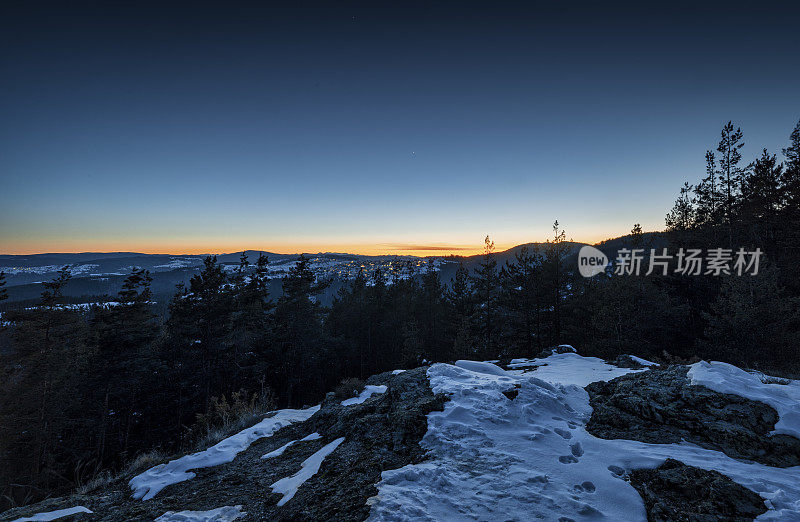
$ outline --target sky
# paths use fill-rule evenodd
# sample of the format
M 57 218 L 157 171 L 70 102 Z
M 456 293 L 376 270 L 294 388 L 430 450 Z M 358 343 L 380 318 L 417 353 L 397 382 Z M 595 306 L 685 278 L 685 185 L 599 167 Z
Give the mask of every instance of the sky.
M 593 242 L 627 233 L 638 222 L 647 230 L 659 230 L 684 181 L 694 182 L 704 175 L 704 150 L 715 148 L 723 124 L 732 119 L 745 134 L 744 159 L 754 158 L 763 147 L 779 153 L 800 116 L 799 7 L 675 4 L 659 7 L 570 3 L 570 9 L 503 2 L 292 2 L 282 8 L 264 3 L 33 2 L 12 2 L 0 6 L 0 253 L 123 251 L 186 253 L 231 252 L 248 248 L 283 253 L 324 251 L 429 255 L 478 252 L 487 233 L 499 249 L 547 238 L 556 219 L 575 241 Z

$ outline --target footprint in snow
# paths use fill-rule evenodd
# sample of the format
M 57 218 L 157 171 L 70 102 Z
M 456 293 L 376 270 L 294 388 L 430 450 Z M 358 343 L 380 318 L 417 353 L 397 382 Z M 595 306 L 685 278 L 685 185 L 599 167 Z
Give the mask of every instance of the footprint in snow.
M 594 493 L 596 489 L 595 485 L 590 481 L 586 481 L 574 486 L 574 490 L 579 492 Z
M 559 462 L 560 462 L 564 464 L 575 463 L 579 462 L 578 459 L 571 455 L 567 455 L 565 456 L 561 456 L 558 458 Z
M 576 442 L 570 446 L 571 448 L 572 455 L 576 457 L 580 457 L 584 454 L 584 450 L 583 450 L 581 445 L 580 442 Z
M 619 466 L 611 465 L 606 468 L 614 475 L 618 477 L 620 477 L 624 474 L 625 470 Z
M 553 431 L 565 439 L 569 439 L 573 436 L 572 435 L 568 430 L 565 430 L 561 428 L 554 428 Z

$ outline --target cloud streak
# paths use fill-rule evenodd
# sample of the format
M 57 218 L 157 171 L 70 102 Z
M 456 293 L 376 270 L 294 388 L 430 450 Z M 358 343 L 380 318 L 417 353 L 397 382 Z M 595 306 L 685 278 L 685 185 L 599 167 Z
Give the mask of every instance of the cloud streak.
M 417 251 L 459 251 L 474 250 L 474 247 L 470 247 L 461 245 L 433 244 L 418 244 L 396 243 L 384 243 L 380 246 L 386 247 L 392 250 Z

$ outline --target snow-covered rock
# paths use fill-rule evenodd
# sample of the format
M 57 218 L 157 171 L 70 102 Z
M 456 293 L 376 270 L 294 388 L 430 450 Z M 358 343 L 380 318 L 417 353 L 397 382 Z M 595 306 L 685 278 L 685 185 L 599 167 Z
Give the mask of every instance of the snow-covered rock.
M 783 459 L 793 447 L 796 409 L 795 382 L 780 385 L 722 363 L 701 363 L 691 366 L 658 366 L 636 357 L 634 368 L 625 368 L 563 348 L 536 359 L 513 359 L 504 369 L 492 362 L 464 360 L 372 376 L 359 396 L 342 401 L 330 393 L 318 408 L 283 410 L 201 452 L 185 456 L 107 485 L 93 495 L 73 495 L 10 511 L 0 518 L 35 520 L 78 509 L 66 516 L 105 520 L 209 521 L 295 519 L 344 520 L 587 520 L 646 520 L 653 507 L 691 517 L 725 515 L 707 509 L 742 511 L 761 520 L 800 520 L 800 466 Z M 646 489 L 648 508 L 639 493 Z M 693 491 L 679 498 L 691 483 Z

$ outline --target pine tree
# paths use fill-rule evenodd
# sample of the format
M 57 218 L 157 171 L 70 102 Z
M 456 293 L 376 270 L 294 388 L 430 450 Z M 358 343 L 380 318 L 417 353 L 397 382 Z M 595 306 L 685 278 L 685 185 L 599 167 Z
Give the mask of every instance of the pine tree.
M 730 120 L 723 128 L 721 132 L 721 137 L 717 150 L 720 154 L 718 162 L 718 170 L 723 198 L 725 218 L 728 227 L 729 247 L 733 245 L 733 224 L 734 206 L 745 171 L 739 165 L 742 157 L 740 150 L 744 145 L 742 132 L 740 128 L 735 128 Z
M 148 409 L 153 408 L 144 396 L 154 383 L 151 378 L 156 368 L 151 353 L 151 346 L 156 337 L 157 331 L 151 307 L 151 277 L 148 271 L 134 267 L 125 279 L 118 295 L 120 303 L 116 306 L 96 308 L 92 322 L 92 338 L 90 342 L 93 352 L 89 368 L 91 403 L 98 417 L 97 464 L 119 463 L 128 453 L 131 439 L 141 439 L 145 434 L 138 430 L 147 431 L 147 425 L 138 423 L 150 416 Z
M 760 158 L 753 162 L 744 177 L 741 185 L 742 199 L 740 208 L 741 220 L 748 228 L 751 244 L 760 246 L 770 252 L 774 252 L 778 214 L 782 202 L 781 185 L 783 170 L 775 155 L 770 155 L 765 148 Z
M 1 271 L 0 272 L 0 301 L 7 300 L 8 296 L 6 288 L 5 289 L 6 283 L 5 272 Z
M 779 370 L 792 373 L 800 370 L 800 298 L 785 296 L 778 282 L 778 273 L 774 266 L 764 265 L 757 276 L 738 277 L 734 275 L 727 277 L 717 300 L 712 304 L 710 313 L 704 315 L 708 322 L 705 339 L 699 344 L 704 356 L 713 356 L 739 365 L 766 370 Z M 769 340 L 765 343 L 764 332 L 769 332 Z
M 510 345 L 514 347 L 514 355 L 523 356 L 531 356 L 541 351 L 541 296 L 542 258 L 536 246 L 531 249 L 524 244 L 516 254 L 514 263 L 507 263 L 501 271 L 501 283 L 503 288 L 502 305 L 507 312 L 508 316 L 509 337 Z
M 800 295 L 800 279 L 795 276 L 796 268 L 800 263 L 800 120 L 790 134 L 790 145 L 782 150 L 785 157 L 785 169 L 781 186 L 782 200 L 782 208 L 778 220 L 780 227 L 778 235 L 779 255 L 775 259 L 782 270 L 782 282 L 794 295 Z
M 469 272 L 461 261 L 451 281 L 449 290 L 445 293 L 445 298 L 451 311 L 452 316 L 450 329 L 453 337 L 453 342 L 451 358 L 459 358 L 472 356 L 473 351 L 473 345 L 470 326 L 473 313 L 475 300 L 471 289 Z
M 781 150 L 786 158 L 785 165 L 785 176 L 784 181 L 785 199 L 784 204 L 788 207 L 800 208 L 800 121 L 798 121 L 790 136 L 790 146 Z
M 305 255 L 301 255 L 295 266 L 290 269 L 283 281 L 282 287 L 283 293 L 277 302 L 275 310 L 276 334 L 276 343 L 281 355 L 282 372 L 285 377 L 283 395 L 288 405 L 301 405 L 303 400 L 320 391 L 309 386 L 299 387 L 306 373 L 321 373 L 323 339 L 322 320 L 322 309 L 315 297 L 324 290 L 327 284 L 318 281 L 310 266 L 310 260 Z M 318 388 L 322 388 L 321 383 L 317 381 Z
M 59 306 L 64 286 L 69 279 L 69 271 L 66 266 L 53 281 L 45 283 L 41 306 L 6 312 L 4 318 L 13 323 L 12 336 L 13 352 L 4 357 L 5 369 L 3 392 L 0 399 L 0 454 L 11 457 L 0 470 L 0 484 L 7 484 L 9 478 L 26 487 L 20 494 L 36 496 L 42 491 L 62 491 L 75 485 L 70 477 L 84 473 L 83 463 L 93 462 L 94 450 L 92 420 L 84 399 L 89 386 L 86 382 L 87 364 L 91 354 L 88 348 L 86 322 L 82 312 Z
M 696 221 L 696 199 L 691 196 L 692 190 L 692 186 L 688 183 L 684 183 L 679 196 L 665 220 L 668 234 L 673 245 L 679 248 L 688 246 L 690 239 L 690 230 L 693 228 Z
M 547 301 L 552 307 L 550 339 L 551 344 L 561 344 L 561 306 L 566 290 L 567 282 L 566 271 L 564 267 L 565 260 L 568 253 L 569 245 L 566 241 L 565 232 L 556 220 L 553 225 L 553 238 L 546 241 L 544 256 L 544 266 L 545 284 L 548 289 L 549 297 Z
M 721 199 L 718 175 L 716 167 L 716 159 L 713 151 L 707 151 L 705 156 L 706 164 L 706 177 L 694 188 L 696 205 L 694 216 L 695 221 L 694 226 L 706 226 L 713 227 L 717 226 L 720 218 L 719 213 L 719 203 Z
M 443 298 L 443 288 L 437 268 L 433 259 L 427 261 L 426 269 L 422 277 L 421 300 L 419 309 L 422 313 L 422 320 L 424 345 L 428 353 L 428 358 L 436 362 L 445 360 L 446 346 L 444 335 L 445 312 Z
M 475 274 L 472 278 L 472 290 L 477 302 L 477 306 L 473 315 L 473 324 L 477 337 L 481 343 L 481 349 L 479 355 L 483 357 L 493 357 L 498 339 L 497 309 L 500 289 L 497 265 L 494 253 L 494 244 L 487 235 L 485 239 L 484 252 L 481 263 L 475 270 Z
M 43 283 L 44 289 L 41 295 L 42 305 L 48 307 L 59 304 L 63 298 L 63 290 L 64 288 L 71 278 L 71 272 L 68 266 L 65 266 L 57 272 L 57 277 L 50 281 Z

